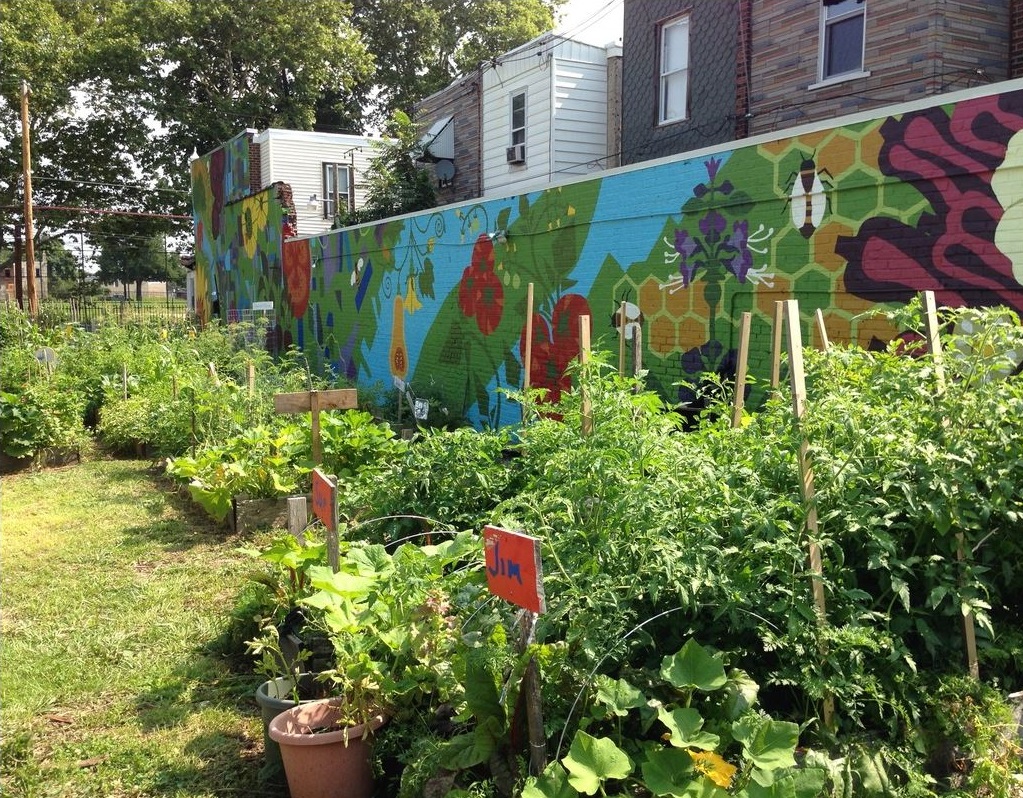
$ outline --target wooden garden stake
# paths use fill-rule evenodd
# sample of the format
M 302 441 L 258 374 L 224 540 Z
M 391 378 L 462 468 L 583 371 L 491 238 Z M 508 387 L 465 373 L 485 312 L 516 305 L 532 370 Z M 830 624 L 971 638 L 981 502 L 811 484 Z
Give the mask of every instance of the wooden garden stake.
M 122 375 L 123 397 L 126 401 L 128 398 L 128 373 L 126 364 L 122 364 Z
M 933 291 L 923 291 L 921 297 L 924 310 L 924 318 L 926 330 L 926 338 L 934 367 L 938 395 L 943 394 L 946 386 L 943 359 L 943 351 L 940 339 L 935 298 Z M 971 611 L 962 616 L 962 627 L 969 673 L 975 679 L 980 679 L 976 637 L 976 625 L 974 615 Z M 963 532 L 956 532 L 957 560 L 960 564 L 965 561 L 965 540 Z M 948 425 L 946 420 L 942 426 Z
M 944 392 L 945 386 L 945 377 L 942 346 L 940 340 L 934 291 L 922 291 L 922 300 L 925 318 L 927 344 L 931 355 L 939 394 Z
M 487 585 L 491 593 L 522 608 L 520 616 L 520 635 L 516 648 L 519 655 L 524 654 L 533 638 L 537 616 L 546 610 L 539 539 L 522 533 L 487 525 L 483 531 Z M 521 696 L 525 703 L 528 731 L 531 775 L 539 775 L 547 766 L 546 740 L 543 728 L 542 709 L 538 667 L 534 657 L 530 657 L 520 686 Z
M 251 360 L 247 367 L 248 391 L 250 397 L 254 395 L 255 391 L 255 365 Z
M 579 317 L 580 333 L 580 364 L 585 368 L 590 356 L 590 316 L 584 315 Z M 590 436 L 593 431 L 593 420 L 591 400 L 583 383 L 581 387 L 582 411 L 582 419 L 581 432 L 584 437 Z
M 276 413 L 311 413 L 312 435 L 312 451 L 314 464 L 319 465 L 322 461 L 322 444 L 320 436 L 320 422 L 319 415 L 321 410 L 354 409 L 357 405 L 357 392 L 355 388 L 320 391 L 312 391 L 276 394 L 273 399 Z
M 626 301 L 622 300 L 617 317 L 619 338 L 619 354 L 618 369 L 619 375 L 624 375 L 625 370 L 626 352 Z
M 806 524 L 809 537 L 809 559 L 812 589 L 819 625 L 826 625 L 826 603 L 822 579 L 823 575 L 821 551 L 816 539 L 819 531 L 815 495 L 814 477 L 810 461 L 808 439 L 801 433 L 801 439 L 797 458 L 800 472 L 802 494 L 806 510 Z M 801 428 L 806 408 L 806 392 L 798 302 L 788 299 L 785 303 L 785 319 L 787 330 L 790 379 L 794 415 L 797 427 Z M 823 700 L 823 720 L 828 729 L 834 729 L 834 698 L 829 694 Z
M 822 350 L 826 352 L 830 349 L 831 344 L 828 336 L 824 320 L 822 309 L 818 308 L 815 313 L 815 318 L 821 341 Z
M 214 363 L 210 362 L 208 365 L 208 371 L 212 382 L 215 387 L 219 387 L 220 383 L 218 375 Z
M 733 401 L 732 428 L 737 428 L 741 426 L 748 365 L 748 354 L 752 313 L 747 311 L 742 313 L 740 327 L 740 335 L 735 387 L 735 393 Z
M 288 529 L 290 533 L 300 544 L 305 545 L 305 538 L 304 533 L 308 523 L 308 519 L 307 500 L 305 496 L 288 497 L 287 503 L 288 511 Z
M 780 383 L 780 370 L 781 348 L 784 323 L 785 302 L 780 300 L 775 302 L 775 308 L 773 324 L 773 334 L 771 363 L 772 365 L 770 387 L 774 390 L 778 390 Z
M 642 370 L 642 328 L 638 323 L 633 331 L 633 375 L 638 379 L 639 375 Z M 637 383 L 634 387 L 634 392 L 638 393 L 640 390 L 640 385 Z
M 524 377 L 523 378 L 523 391 L 526 392 L 530 388 L 531 380 L 532 345 L 533 329 L 534 283 L 530 282 L 527 286 L 526 305 L 525 342 L 525 350 L 523 354 Z

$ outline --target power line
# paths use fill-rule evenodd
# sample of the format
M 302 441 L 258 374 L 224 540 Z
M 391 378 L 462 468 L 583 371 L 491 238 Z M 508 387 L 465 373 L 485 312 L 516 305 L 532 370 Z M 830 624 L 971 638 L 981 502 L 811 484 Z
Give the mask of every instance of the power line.
M 38 181 L 49 182 L 57 182 L 118 188 L 133 187 L 137 187 L 152 191 L 184 195 L 188 195 L 192 192 L 177 189 L 167 188 L 162 188 L 142 183 L 125 182 L 115 183 L 95 181 L 73 178 L 61 178 L 44 176 L 40 176 L 33 173 L 33 178 Z
M 68 211 L 90 214 L 131 216 L 187 220 L 191 221 L 194 218 L 190 215 L 166 214 L 138 211 L 126 211 L 107 209 L 98 209 L 73 206 L 39 205 L 34 204 L 33 208 L 37 210 Z M 0 207 L 7 210 L 18 210 L 21 206 L 13 205 L 5 205 Z

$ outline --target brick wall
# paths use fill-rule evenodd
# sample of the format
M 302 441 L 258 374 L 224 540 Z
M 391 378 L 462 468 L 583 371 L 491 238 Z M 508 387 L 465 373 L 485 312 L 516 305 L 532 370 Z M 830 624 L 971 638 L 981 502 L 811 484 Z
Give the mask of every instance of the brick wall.
M 1009 76 L 1013 78 L 1023 77 L 1023 0 L 1010 0 L 1010 47 Z
M 624 5 L 622 130 L 623 150 L 622 164 L 629 164 L 732 140 L 735 130 L 735 87 L 738 41 L 738 19 L 741 0 L 626 0 Z M 690 14 L 689 119 L 674 123 L 658 124 L 659 60 L 659 24 L 686 13 Z
M 437 189 L 438 204 L 442 205 L 477 198 L 482 195 L 481 146 L 481 79 L 478 71 L 417 104 L 414 110 L 414 118 L 424 131 L 435 121 L 446 116 L 453 116 L 455 155 L 454 163 L 456 171 L 454 179 L 449 186 Z
M 752 135 L 953 90 L 1006 79 L 1009 38 L 1009 0 L 939 1 L 901 0 L 866 0 L 865 70 L 869 75 L 817 87 L 819 73 L 820 3 L 801 0 L 752 0 Z

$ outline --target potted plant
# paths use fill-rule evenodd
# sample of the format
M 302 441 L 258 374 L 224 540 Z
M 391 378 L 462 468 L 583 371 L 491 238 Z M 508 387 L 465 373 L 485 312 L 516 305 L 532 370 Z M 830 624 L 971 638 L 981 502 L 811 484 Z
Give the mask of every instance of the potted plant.
M 421 699 L 437 697 L 457 639 L 457 628 L 440 585 L 442 574 L 476 548 L 471 534 L 463 533 L 437 546 L 420 547 L 406 543 L 391 554 L 380 544 L 348 543 L 337 572 L 319 565 L 308 568 L 309 584 L 318 591 L 299 601 L 328 634 L 334 649 L 334 667 L 320 676 L 330 682 L 335 698 L 297 706 L 278 715 L 270 724 L 269 737 L 279 745 L 292 798 L 344 795 L 353 798 L 372 793 L 372 736 L 384 723 Z

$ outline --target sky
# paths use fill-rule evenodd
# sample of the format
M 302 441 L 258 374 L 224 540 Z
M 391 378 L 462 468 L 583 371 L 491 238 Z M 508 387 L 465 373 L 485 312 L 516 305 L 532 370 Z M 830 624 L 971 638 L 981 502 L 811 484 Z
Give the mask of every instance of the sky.
M 564 34 L 570 38 L 578 39 L 591 44 L 603 46 L 613 41 L 621 39 L 623 27 L 623 0 L 569 0 L 561 8 L 558 32 Z

